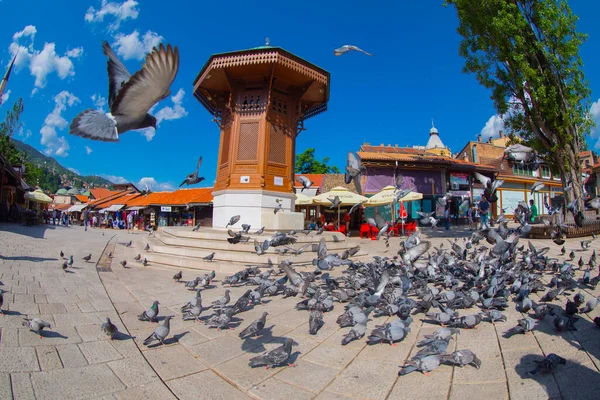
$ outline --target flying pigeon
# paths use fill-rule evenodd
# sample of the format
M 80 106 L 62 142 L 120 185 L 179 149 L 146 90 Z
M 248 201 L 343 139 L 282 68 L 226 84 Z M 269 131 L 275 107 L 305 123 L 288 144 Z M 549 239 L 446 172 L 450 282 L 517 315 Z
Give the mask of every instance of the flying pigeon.
M 144 340 L 143 345 L 147 346 L 153 342 L 158 340 L 162 344 L 164 344 L 164 341 L 169 334 L 170 330 L 170 320 L 173 316 L 167 316 L 164 321 L 164 323 L 160 326 L 158 326 L 152 334 Z
M 332 209 L 336 208 L 340 206 L 342 202 L 339 197 L 340 196 L 335 196 L 333 199 L 331 198 L 326 199 L 328 200 L 332 203 L 330 207 L 328 208 Z
M 361 52 L 369 56 L 373 55 L 369 53 L 356 46 L 352 45 L 343 45 L 343 46 L 334 50 L 334 55 L 336 56 L 340 56 L 350 51 L 356 51 Z
M 301 182 L 302 186 L 301 192 L 305 189 L 309 189 L 314 182 L 312 182 L 306 177 L 301 175 L 297 177 L 297 181 Z
M 348 212 L 348 214 L 352 214 L 354 211 L 363 206 L 364 202 L 365 204 L 367 200 L 360 202 L 353 205 Z
M 361 175 L 366 168 L 362 164 L 353 152 L 348 152 L 347 159 L 347 165 L 345 170 L 344 179 L 346 184 L 350 184 L 353 180 L 358 194 L 362 194 L 362 189 L 361 185 L 360 180 Z
M 198 160 L 197 166 L 196 170 L 192 173 L 188 174 L 185 179 L 179 186 L 180 187 L 184 186 L 182 185 L 187 185 L 187 186 L 196 184 L 204 180 L 206 178 L 198 176 L 200 165 L 201 167 L 202 161 L 202 156 L 200 156 Z
M 240 215 L 235 215 L 230 218 L 230 220 L 226 226 L 226 228 L 230 225 L 235 225 L 240 219 L 241 218 Z
M 119 141 L 119 135 L 130 130 L 140 129 L 152 127 L 156 129 L 157 122 L 156 118 L 147 113 L 153 106 L 170 95 L 170 87 L 177 74 L 179 65 L 179 54 L 177 46 L 173 49 L 169 44 L 166 48 L 161 44 L 158 48 L 154 47 L 151 53 L 146 55 L 145 63 L 142 68 L 132 76 L 105 40 L 102 44 L 104 54 L 108 57 L 109 95 L 108 100 L 110 112 L 106 114 L 93 109 L 87 109 L 75 117 L 71 123 L 69 133 L 75 135 L 94 140 L 109 141 Z

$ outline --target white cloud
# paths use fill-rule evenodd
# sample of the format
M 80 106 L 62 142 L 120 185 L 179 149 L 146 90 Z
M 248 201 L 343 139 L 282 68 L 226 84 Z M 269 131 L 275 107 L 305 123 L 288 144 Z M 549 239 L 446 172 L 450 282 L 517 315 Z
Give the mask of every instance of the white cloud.
M 134 0 L 127 0 L 122 3 L 114 2 L 109 2 L 106 0 L 102 0 L 101 7 L 97 10 L 92 6 L 89 7 L 84 17 L 85 21 L 90 22 L 102 22 L 105 16 L 109 15 L 114 17 L 115 21 L 108 26 L 109 30 L 115 30 L 119 28 L 120 23 L 128 19 L 137 19 L 139 12 L 137 8 L 138 2 Z
M 40 90 L 37 88 L 35 88 L 31 91 L 30 96 L 31 97 L 32 97 Z
M 121 176 L 110 175 L 106 174 L 100 174 L 101 177 L 113 183 L 118 184 L 129 183 L 129 180 Z
M 107 102 L 106 98 L 98 94 L 95 94 L 91 96 L 91 98 L 95 107 L 98 111 L 104 112 L 104 107 L 107 103 Z
M 9 88 L 2 96 L 1 99 L 0 104 L 4 104 L 9 98 L 11 91 Z
M 175 187 L 169 183 L 159 183 L 152 177 L 144 177 L 140 179 L 136 186 L 141 190 L 162 191 L 174 191 Z
M 146 54 L 151 51 L 153 47 L 157 46 L 163 39 L 163 37 L 152 31 L 147 31 L 140 41 L 140 33 L 135 29 L 131 34 L 125 35 L 120 33 L 114 36 L 115 42 L 112 47 L 114 48 L 117 54 L 121 56 L 124 60 L 133 59 L 142 60 Z
M 86 145 L 85 147 L 84 145 L 87 155 L 91 154 L 93 151 L 90 147 Z
M 31 130 L 28 129 L 26 132 L 23 128 L 24 127 L 21 127 L 18 132 L 17 134 L 21 139 L 23 141 L 27 140 L 32 134 Z
M 504 130 L 504 121 L 500 115 L 494 115 L 490 117 L 483 128 L 480 133 L 483 139 L 485 140 L 491 137 L 498 136 L 500 130 Z
M 81 175 L 79 171 L 77 169 L 70 167 L 68 168 L 66 168 L 70 171 L 78 175 Z
M 74 58 L 78 58 L 82 56 L 83 52 L 83 47 L 79 47 L 67 51 L 65 54 L 67 57 Z
M 154 128 L 151 127 L 149 128 L 140 129 L 139 132 L 145 137 L 148 142 L 151 141 L 156 134 L 156 132 Z
M 75 96 L 67 91 L 63 91 L 54 96 L 55 106 L 52 112 L 45 117 L 44 126 L 40 129 L 41 137 L 41 143 L 45 148 L 44 152 L 48 155 L 54 155 L 62 157 L 67 157 L 70 147 L 65 137 L 59 137 L 57 132 L 66 128 L 69 123 L 60 115 L 68 108 L 79 102 L 79 99 Z
M 182 89 L 179 89 L 175 95 L 170 98 L 173 103 L 173 106 L 166 106 L 155 113 L 153 112 L 157 108 L 156 104 L 147 112 L 156 116 L 157 122 L 157 127 L 162 121 L 169 120 L 174 120 L 182 118 L 188 115 L 188 113 L 182 105 L 183 98 L 186 92 Z M 156 130 L 150 127 L 138 130 L 145 137 L 147 141 L 151 141 L 156 134 Z
M 590 136 L 596 141 L 593 145 L 596 150 L 600 150 L 600 98 L 596 102 L 592 103 L 590 110 L 590 115 L 596 125 L 590 134 Z
M 157 125 L 159 125 L 164 120 L 174 120 L 182 118 L 188 115 L 188 113 L 182 105 L 183 98 L 185 94 L 184 90 L 180 88 L 178 92 L 174 96 L 170 97 L 173 103 L 173 107 L 167 106 L 163 108 L 156 113 Z
M 42 88 L 46 86 L 48 74 L 56 73 L 59 77 L 62 80 L 75 75 L 74 65 L 71 59 L 80 57 L 83 51 L 82 47 L 69 50 L 63 55 L 57 54 L 55 42 L 45 43 L 42 50 L 34 49 L 34 39 L 37 32 L 35 26 L 30 25 L 25 27 L 22 31 L 16 32 L 13 36 L 13 41 L 9 47 L 9 51 L 13 57 L 17 55 L 15 62 L 16 70 L 26 67 L 28 67 L 31 75 L 35 77 L 35 88 Z M 29 43 L 25 46 L 22 42 L 26 42 L 28 39 Z

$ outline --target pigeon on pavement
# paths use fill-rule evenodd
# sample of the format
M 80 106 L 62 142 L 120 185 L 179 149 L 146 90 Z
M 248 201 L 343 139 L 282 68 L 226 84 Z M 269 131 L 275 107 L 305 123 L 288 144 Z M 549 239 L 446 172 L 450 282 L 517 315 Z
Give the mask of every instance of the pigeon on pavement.
M 145 321 L 156 322 L 159 312 L 159 306 L 158 308 L 159 303 L 156 299 L 150 308 L 138 316 L 139 321 Z
M 450 354 L 442 356 L 442 362 L 447 362 L 453 365 L 461 367 L 468 365 L 472 365 L 476 368 L 479 369 L 481 365 L 481 361 L 472 351 L 468 350 L 458 350 Z
M 264 366 L 268 369 L 277 366 L 281 365 L 287 362 L 291 354 L 293 339 L 287 338 L 282 346 L 278 347 L 259 356 L 249 359 L 249 366 L 252 367 Z M 293 363 L 288 365 L 293 366 Z
M 109 317 L 107 317 L 106 320 L 101 326 L 102 331 L 113 340 L 116 335 L 118 334 L 118 330 L 116 326 L 112 323 Z
M 42 338 L 42 330 L 45 328 L 51 328 L 51 325 L 49 323 L 42 320 L 38 318 L 34 318 L 28 319 L 29 318 L 24 318 L 22 325 L 26 327 L 31 331 L 35 332 L 36 333 Z
M 258 334 L 262 329 L 264 329 L 266 322 L 266 317 L 268 314 L 267 312 L 263 312 L 262 316 L 258 319 L 254 321 L 247 327 L 241 332 L 240 331 L 239 336 L 240 338 L 244 338 L 254 336 Z
M 170 332 L 170 320 L 173 316 L 167 316 L 164 321 L 162 325 L 158 326 L 152 334 L 144 340 L 143 344 L 146 346 L 150 345 L 153 341 L 158 341 L 162 344 L 164 344 L 164 341 Z

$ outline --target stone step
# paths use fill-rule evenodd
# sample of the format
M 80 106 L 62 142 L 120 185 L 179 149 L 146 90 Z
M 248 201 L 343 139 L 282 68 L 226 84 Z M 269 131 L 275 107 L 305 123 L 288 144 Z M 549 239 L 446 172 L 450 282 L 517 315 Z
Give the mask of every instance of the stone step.
M 225 229 L 207 228 L 202 228 L 198 231 L 194 232 L 192 227 L 165 227 L 158 230 L 154 235 L 160 235 L 164 233 L 177 238 L 200 239 L 211 241 L 225 241 L 230 237 Z M 329 248 L 329 243 L 335 243 L 333 237 L 336 236 L 339 243 L 346 241 L 346 236 L 338 232 L 324 232 L 320 235 L 316 235 L 316 231 L 312 231 L 309 235 L 299 232 L 293 236 L 297 238 L 297 243 L 317 243 L 324 237 Z M 245 237 L 250 236 L 249 242 L 253 242 L 255 238 L 261 243 L 273 235 L 276 231 L 266 231 L 260 235 L 253 234 L 256 230 L 251 229 L 249 234 L 244 234 Z M 238 233 L 238 230 L 233 231 Z
M 215 270 L 217 273 L 232 274 L 251 266 L 267 267 L 268 258 L 263 259 L 263 263 L 235 262 L 223 261 L 220 260 L 208 262 L 198 258 L 185 256 L 174 256 L 169 254 L 153 252 L 147 252 L 142 255 L 152 264 L 159 264 L 170 267 L 192 269 L 197 270 L 203 273 Z M 294 262 L 292 266 L 298 270 L 313 270 L 317 267 L 312 266 L 312 258 L 310 262 L 302 262 L 289 258 Z M 372 258 L 365 252 L 361 251 L 354 256 L 352 260 L 363 261 L 367 261 Z M 279 265 L 279 262 L 271 258 L 274 266 Z
M 275 248 L 269 248 L 263 256 L 255 253 L 253 241 L 248 243 L 231 244 L 227 242 L 228 235 L 226 231 L 209 228 L 202 232 L 193 232 L 187 227 L 179 228 L 163 228 L 153 235 L 143 237 L 143 249 L 147 243 L 150 247 L 150 251 L 143 253 L 148 261 L 172 266 L 204 270 L 218 268 L 223 271 L 238 271 L 249 265 L 268 266 L 270 260 L 273 265 L 278 265 L 282 260 L 290 259 L 295 265 L 312 267 L 312 263 L 318 254 L 309 247 L 300 255 L 287 254 L 281 255 L 275 252 Z M 346 241 L 344 235 L 338 234 L 342 240 L 333 243 L 333 237 L 336 233 L 325 232 L 323 236 L 310 235 L 301 242 L 289 247 L 298 248 L 307 244 L 317 244 L 322 236 L 326 239 L 328 252 L 340 254 L 354 244 L 350 241 Z M 215 252 L 213 267 L 209 267 L 210 263 L 202 259 L 208 255 Z M 369 255 L 361 251 L 354 256 L 359 259 Z M 271 236 L 262 234 L 258 237 L 263 240 Z
M 165 245 L 189 248 L 193 248 L 206 251 L 210 253 L 214 251 L 227 251 L 252 254 L 255 254 L 254 244 L 254 240 L 250 240 L 246 243 L 231 244 L 226 240 L 229 236 L 226 235 L 218 239 L 215 238 L 207 239 L 196 237 L 186 237 L 173 235 L 169 232 L 157 232 L 153 236 Z M 349 243 L 345 241 L 333 242 L 326 242 L 327 249 L 332 252 L 336 252 L 340 253 L 349 248 Z M 319 240 L 311 242 L 297 242 L 289 247 L 298 248 L 308 244 L 318 244 Z M 257 238 L 260 244 L 269 237 L 268 236 Z M 275 248 L 269 248 L 267 251 L 268 254 L 275 254 Z M 309 247 L 304 251 L 311 252 L 313 248 Z M 284 248 L 282 245 L 278 248 Z

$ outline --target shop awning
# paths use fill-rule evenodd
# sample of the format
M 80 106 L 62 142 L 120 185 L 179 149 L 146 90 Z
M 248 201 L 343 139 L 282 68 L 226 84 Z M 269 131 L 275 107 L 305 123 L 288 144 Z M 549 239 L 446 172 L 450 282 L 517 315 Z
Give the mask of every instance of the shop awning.
M 80 212 L 85 208 L 87 207 L 87 204 L 77 204 L 72 206 L 66 211 L 71 212 Z
M 25 193 L 25 198 L 28 200 L 37 202 L 48 203 L 52 203 L 52 199 L 41 191 L 42 190 L 36 190 L 34 191 Z
M 125 211 L 138 211 L 147 208 L 146 206 L 133 206 L 125 209 Z
M 110 212 L 114 212 L 118 211 L 126 205 L 113 204 L 111 206 L 104 209 L 100 210 L 100 213 Z

